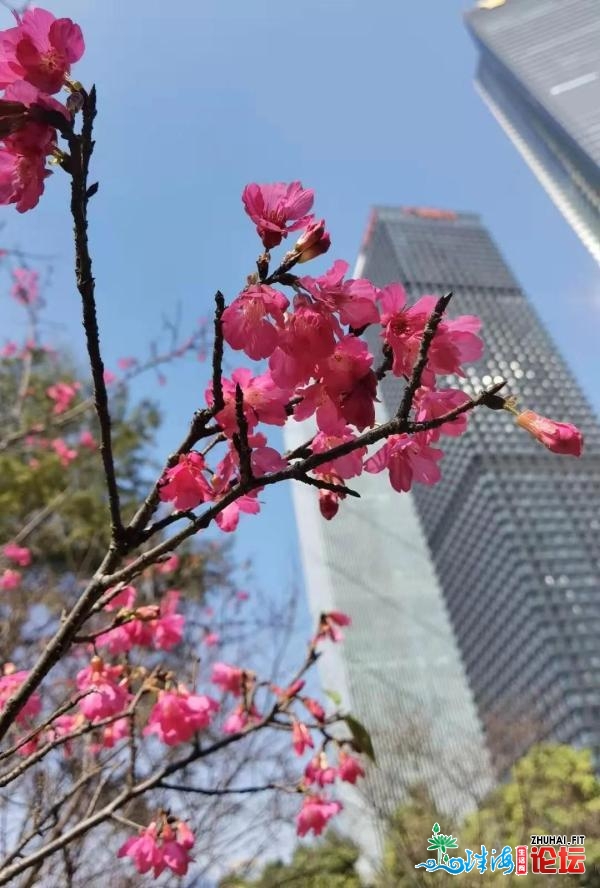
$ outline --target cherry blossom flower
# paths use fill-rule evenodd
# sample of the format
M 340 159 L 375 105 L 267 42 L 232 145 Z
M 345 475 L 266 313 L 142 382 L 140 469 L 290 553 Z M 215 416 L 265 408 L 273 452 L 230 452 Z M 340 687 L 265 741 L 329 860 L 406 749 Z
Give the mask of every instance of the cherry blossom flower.
M 12 273 L 13 280 L 13 284 L 11 288 L 11 294 L 15 300 L 24 305 L 35 305 L 39 300 L 39 275 L 37 271 L 32 270 L 25 268 L 15 268 Z
M 152 870 L 155 878 L 159 876 L 165 868 L 162 849 L 157 842 L 157 824 L 153 821 L 139 836 L 129 838 L 121 847 L 117 853 L 118 858 L 126 856 L 130 857 L 139 873 L 144 874 Z
M 78 706 L 82 713 L 91 721 L 118 714 L 125 709 L 131 698 L 130 694 L 123 679 L 124 668 L 120 665 L 114 666 L 106 665 L 100 657 L 94 656 L 89 665 L 77 674 L 76 683 L 79 691 L 85 692 L 90 691 L 79 702 Z
M 6 558 L 21 567 L 26 567 L 30 565 L 32 558 L 30 549 L 26 547 L 22 547 L 15 543 L 8 543 L 3 548 L 3 553 Z
M 231 379 L 223 379 L 224 408 L 217 413 L 216 417 L 225 434 L 230 436 L 238 431 L 236 415 L 236 386 L 239 385 L 242 389 L 244 401 L 244 412 L 250 434 L 258 422 L 280 426 L 284 425 L 287 419 L 286 405 L 290 398 L 291 390 L 278 387 L 269 371 L 259 376 L 254 376 L 248 368 L 240 368 L 233 372 Z M 207 403 L 212 407 L 214 402 L 211 384 L 206 393 Z
M 314 748 L 314 742 L 308 727 L 303 723 L 293 718 L 292 729 L 292 745 L 297 755 L 303 755 L 307 748 Z
M 324 639 L 329 639 L 335 643 L 337 643 L 343 640 L 343 635 L 338 627 L 343 626 L 350 626 L 352 622 L 351 617 L 344 613 L 337 611 L 330 611 L 321 615 L 320 621 L 315 640 Z
M 345 498 L 346 494 L 342 492 L 338 492 L 320 488 L 318 498 L 319 508 L 322 516 L 327 520 L 332 520 L 338 513 L 340 501 Z M 319 477 L 329 483 L 342 484 L 343 482 L 339 476 L 331 473 L 319 474 Z
M 230 734 L 241 732 L 249 725 L 255 724 L 260 721 L 261 716 L 255 706 L 252 706 L 250 712 L 243 704 L 239 704 L 235 709 L 225 720 L 223 724 L 223 733 Z
M 208 647 L 214 647 L 220 645 L 221 638 L 219 632 L 208 632 L 202 639 L 204 644 Z
M 324 722 L 326 718 L 326 714 L 324 709 L 318 701 L 310 697 L 303 697 L 302 702 L 311 715 L 319 722 Z
M 367 447 L 361 447 L 343 456 L 327 462 L 320 465 L 317 471 L 321 474 L 335 473 L 340 479 L 348 479 L 360 475 L 363 469 L 363 458 L 367 452 Z M 328 433 L 321 431 L 314 437 L 311 446 L 313 453 L 326 453 L 334 447 L 352 440 L 356 437 L 351 430 L 342 420 L 335 425 L 328 426 Z
M 177 464 L 165 472 L 160 484 L 159 496 L 161 500 L 173 502 L 176 509 L 183 510 L 190 510 L 212 498 L 212 490 L 205 476 L 206 464 L 204 457 L 199 453 L 193 451 L 186 454 L 181 454 Z
M 97 450 L 97 444 L 95 439 L 92 434 L 89 430 L 83 430 L 80 435 L 79 442 L 80 446 L 84 447 L 90 450 Z
M 117 853 L 118 858 L 127 856 L 131 858 L 138 872 L 142 874 L 152 871 L 155 879 L 167 868 L 179 876 L 185 875 L 192 859 L 188 853 L 196 840 L 186 823 L 178 821 L 174 825 L 161 817 L 162 822 L 153 821 L 135 837 L 128 839 L 121 847 Z
M 342 750 L 340 753 L 338 763 L 338 774 L 341 780 L 353 784 L 357 783 L 358 778 L 365 777 L 365 772 L 360 762 L 354 757 Z
M 336 778 L 336 769 L 329 764 L 325 754 L 321 753 L 310 760 L 305 769 L 304 776 L 306 785 L 318 784 L 318 786 L 323 787 L 328 784 L 334 783 Z
M 180 556 L 174 553 L 166 560 L 160 564 L 157 564 L 155 568 L 158 573 L 165 575 L 174 572 L 179 568 L 180 564 Z
M 73 64 L 81 58 L 85 48 L 81 29 L 68 18 L 56 19 L 49 11 L 39 8 L 27 9 L 18 19 L 17 27 L 0 32 L 0 89 L 16 81 L 24 80 L 46 93 L 51 94 L 58 92 L 63 86 Z
M 313 303 L 305 296 L 296 296 L 294 300 L 294 312 L 287 315 L 285 330 L 279 335 L 279 346 L 270 359 L 269 366 L 275 383 L 283 388 L 292 388 L 301 383 L 305 382 L 314 374 L 317 363 L 331 355 L 335 347 L 335 334 L 342 332 L 337 325 L 332 314 L 320 305 Z
M 289 305 L 288 299 L 275 289 L 261 284 L 248 287 L 225 309 L 222 318 L 224 340 L 234 349 L 242 350 L 251 358 L 255 360 L 269 357 L 276 348 L 279 338 L 279 332 L 284 326 L 284 313 Z M 270 317 L 274 323 L 270 322 Z
M 328 251 L 331 245 L 331 241 L 329 233 L 325 229 L 325 220 L 323 219 L 318 222 L 314 221 L 311 222 L 295 244 L 293 252 L 297 255 L 296 261 L 300 264 L 311 260 Z
M 410 491 L 413 481 L 429 485 L 436 483 L 441 477 L 441 472 L 437 463 L 443 456 L 442 451 L 430 447 L 427 442 L 427 434 L 420 433 L 412 436 L 404 434 L 390 436 L 382 447 L 376 454 L 366 461 L 364 467 L 365 471 L 372 473 L 378 473 L 387 468 L 389 472 L 390 482 L 394 490 L 401 492 Z
M 309 795 L 305 795 L 302 808 L 297 816 L 297 832 L 300 837 L 305 836 L 310 830 L 316 835 L 320 835 L 330 819 L 342 810 L 342 806 L 340 802 L 336 801 L 329 801 L 318 796 Z
M 192 693 L 182 684 L 178 684 L 176 691 L 160 690 L 158 699 L 151 712 L 148 723 L 144 729 L 144 735 L 156 734 L 161 741 L 170 746 L 189 741 L 195 733 L 208 727 L 214 714 L 219 708 L 218 703 L 209 696 Z
M 46 393 L 48 397 L 54 401 L 53 414 L 57 415 L 65 412 L 69 407 L 72 401 L 76 396 L 81 386 L 79 382 L 71 383 L 65 383 L 59 382 L 47 388 Z
M 17 670 L 13 663 L 6 663 L 3 668 L 0 677 L 0 710 L 5 706 L 7 701 L 20 687 L 27 678 L 29 674 L 26 670 Z M 27 723 L 31 719 L 38 715 L 42 708 L 41 699 L 38 693 L 33 693 L 29 698 L 15 719 L 17 723 L 22 725 Z
M 20 572 L 10 568 L 6 568 L 0 575 L 0 590 L 5 591 L 11 591 L 18 588 L 21 584 L 22 576 Z
M 241 696 L 243 690 L 246 673 L 240 668 L 231 666 L 221 662 L 213 664 L 211 682 L 217 685 L 225 692 L 231 693 L 235 696 Z
M 377 290 L 367 279 L 349 280 L 343 281 L 349 267 L 348 263 L 342 260 L 336 260 L 332 268 L 319 278 L 314 278 L 307 276 L 299 279 L 299 283 L 316 300 L 330 311 L 338 313 L 341 323 L 358 329 L 366 325 L 379 322 L 379 312 L 376 304 Z
M 554 453 L 577 456 L 581 456 L 583 448 L 583 434 L 574 424 L 558 422 L 540 415 L 531 410 L 527 410 L 517 415 L 516 424 L 525 429 L 542 444 Z
M 306 227 L 312 220 L 312 216 L 308 215 L 314 200 L 314 192 L 303 188 L 300 182 L 296 181 L 288 185 L 284 183 L 262 184 L 248 184 L 244 190 L 242 199 L 246 212 L 255 224 L 264 246 L 268 250 L 280 244 L 290 231 Z
M 67 466 L 71 462 L 77 457 L 77 451 L 74 449 L 69 447 L 63 439 L 58 438 L 51 441 L 51 447 L 55 452 L 63 466 Z
M 260 505 L 257 499 L 257 491 L 239 497 L 223 509 L 216 515 L 215 520 L 220 529 L 225 532 L 232 532 L 236 530 L 239 522 L 240 513 L 253 514 L 257 514 L 260 510 Z
M 429 420 L 438 418 L 469 402 L 468 394 L 458 389 L 447 389 L 440 391 L 433 390 L 422 386 L 415 394 L 414 405 L 416 409 L 415 418 L 417 422 L 425 422 Z M 442 434 L 454 437 L 460 436 L 466 431 L 468 422 L 468 414 L 464 413 L 455 419 L 435 429 L 428 430 L 427 435 L 430 442 L 438 441 Z

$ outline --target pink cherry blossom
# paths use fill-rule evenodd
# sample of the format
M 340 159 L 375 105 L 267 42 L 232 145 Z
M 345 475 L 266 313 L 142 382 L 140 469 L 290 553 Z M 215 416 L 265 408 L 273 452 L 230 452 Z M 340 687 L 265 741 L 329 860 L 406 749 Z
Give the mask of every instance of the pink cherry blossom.
M 180 455 L 178 463 L 166 471 L 161 481 L 159 493 L 160 500 L 173 502 L 176 509 L 183 510 L 190 510 L 212 498 L 212 490 L 205 476 L 206 464 L 204 457 L 199 453 L 193 451 L 189 453 Z
M 300 278 L 299 283 L 315 299 L 329 310 L 337 312 L 342 324 L 358 329 L 366 325 L 379 322 L 379 314 L 376 303 L 377 289 L 368 281 L 364 279 L 343 281 L 348 269 L 348 263 L 342 260 L 336 260 L 332 268 L 319 278 L 306 277 Z
M 388 467 L 390 482 L 394 490 L 401 492 L 410 491 L 413 481 L 429 485 L 436 483 L 442 476 L 437 462 L 443 457 L 442 451 L 430 447 L 427 443 L 427 433 L 411 436 L 404 434 L 390 436 L 380 450 L 372 457 L 365 462 L 364 468 L 366 472 L 377 473 Z
M 540 415 L 529 409 L 519 414 L 516 419 L 517 425 L 525 429 L 542 444 L 554 453 L 577 456 L 581 456 L 583 445 L 583 434 L 574 424 L 558 422 Z
M 272 356 L 269 365 L 274 381 L 282 387 L 293 387 L 308 380 L 314 373 L 316 364 L 333 353 L 335 346 L 335 334 L 342 332 L 331 313 L 320 305 L 310 302 L 308 298 L 303 296 L 296 296 L 294 300 L 294 312 L 287 315 L 285 331 L 279 336 L 279 346 Z
M 90 753 L 97 754 L 103 749 L 112 749 L 121 740 L 129 736 L 130 730 L 130 722 L 128 718 L 120 718 L 101 728 L 100 737 L 100 741 L 90 745 Z
M 90 665 L 79 672 L 76 678 L 76 683 L 79 691 L 90 692 L 79 701 L 79 709 L 89 720 L 100 719 L 120 713 L 125 709 L 131 698 L 130 694 L 123 679 L 123 666 L 114 666 L 106 665 L 100 657 L 94 656 L 90 662 Z
M 342 810 L 342 804 L 336 801 L 328 801 L 319 796 L 305 795 L 302 808 L 297 817 L 297 832 L 300 837 L 305 836 L 310 830 L 316 835 L 320 835 L 330 819 Z
M 260 510 L 260 505 L 257 499 L 257 491 L 239 497 L 223 509 L 216 515 L 215 520 L 220 529 L 224 532 L 232 532 L 236 530 L 239 522 L 240 513 L 253 514 L 257 514 Z
M 254 360 L 270 357 L 278 344 L 279 332 L 284 326 L 284 313 L 289 304 L 287 298 L 273 288 L 260 284 L 248 287 L 225 310 L 222 317 L 224 339 L 232 348 L 243 351 Z M 270 322 L 270 317 L 274 323 Z
M 114 383 L 118 378 L 116 374 L 109 370 L 104 370 L 103 377 L 105 384 L 108 386 Z
M 203 643 L 208 647 L 214 647 L 219 645 L 221 640 L 221 635 L 217 632 L 208 632 L 202 639 Z
M 225 720 L 223 724 L 223 733 L 230 734 L 242 732 L 248 725 L 256 724 L 261 718 L 260 714 L 254 706 L 252 706 L 250 713 L 243 704 L 239 704 L 235 709 Z
M 107 611 L 116 611 L 122 608 L 129 610 L 132 608 L 137 594 L 136 588 L 132 585 L 127 585 L 120 590 L 103 608 Z M 114 591 L 114 587 L 107 590 L 107 595 Z
M 236 386 L 239 385 L 242 389 L 244 401 L 244 413 L 251 433 L 258 422 L 279 426 L 283 426 L 287 420 L 286 405 L 290 398 L 291 390 L 277 386 L 269 370 L 260 376 L 253 376 L 251 371 L 246 368 L 241 368 L 233 372 L 231 379 L 223 379 L 224 408 L 217 413 L 216 417 L 225 434 L 230 436 L 237 432 L 236 407 Z M 211 384 L 206 393 L 207 403 L 212 407 L 214 402 Z
M 0 89 L 18 80 L 24 80 L 46 93 L 53 94 L 60 90 L 71 69 L 71 65 L 79 60 L 83 54 L 85 48 L 81 29 L 68 18 L 56 19 L 49 11 L 39 8 L 28 9 L 18 19 L 18 26 L 0 33 Z
M 41 153 L 33 153 L 24 155 L 11 152 L 4 148 L 0 148 L 0 205 L 15 204 L 18 212 L 23 213 L 35 207 L 44 191 L 44 180 L 52 173 L 45 167 L 45 155 Z
M 136 366 L 138 362 L 135 357 L 123 357 L 118 359 L 117 364 L 120 369 L 125 371 L 131 369 Z
M 239 668 L 231 666 L 222 662 L 218 662 L 213 665 L 211 678 L 211 682 L 217 685 L 225 692 L 231 693 L 235 696 L 241 696 L 243 690 L 245 678 L 245 671 Z
M 326 714 L 324 709 L 318 701 L 310 697 L 303 697 L 302 702 L 311 715 L 319 722 L 325 722 Z
M 339 502 L 346 497 L 343 492 L 339 492 L 323 489 L 319 489 L 318 499 L 319 507 L 322 516 L 327 520 L 332 520 L 337 514 L 339 510 Z M 318 476 L 330 483 L 343 484 L 342 479 L 333 474 L 326 474 Z
M 9 568 L 6 568 L 0 575 L 0 590 L 5 591 L 11 591 L 18 588 L 21 584 L 22 576 L 20 572 Z
M 319 626 L 315 640 L 324 639 L 328 638 L 335 643 L 337 643 L 343 640 L 343 635 L 338 627 L 343 626 L 350 626 L 352 622 L 351 618 L 347 614 L 337 611 L 331 611 L 321 615 Z
M 294 718 L 292 726 L 292 745 L 297 755 L 303 755 L 307 748 L 314 748 L 314 742 L 309 729 L 305 724 Z
M 248 184 L 244 190 L 242 198 L 246 212 L 255 224 L 264 246 L 268 250 L 280 244 L 290 231 L 302 228 L 312 221 L 312 216 L 307 215 L 312 207 L 314 196 L 313 191 L 304 189 L 299 181 L 287 185 L 283 183 L 263 184 Z
M 0 350 L 0 357 L 9 359 L 13 357 L 17 354 L 18 348 L 17 344 L 13 341 L 7 341 L 5 345 Z
M 97 450 L 97 444 L 95 439 L 92 434 L 89 430 L 83 430 L 80 435 L 79 442 L 80 446 L 84 447 L 91 450 Z
M 156 565 L 156 572 L 165 575 L 174 572 L 179 568 L 180 564 L 180 556 L 174 553 L 166 560 L 160 564 Z
M 60 382 L 48 387 L 46 391 L 47 396 L 54 401 L 53 413 L 56 415 L 63 413 L 68 409 L 72 401 L 76 396 L 81 386 L 79 382 L 71 383 L 64 383 Z
M 353 784 L 357 782 L 358 778 L 365 776 L 365 772 L 360 762 L 354 757 L 342 750 L 340 753 L 338 763 L 338 774 L 341 780 Z
M 321 787 L 335 782 L 336 776 L 336 769 L 329 764 L 324 753 L 320 753 L 310 760 L 306 767 L 304 772 L 305 782 L 308 785 L 316 784 Z
M 39 272 L 21 267 L 13 270 L 12 274 L 13 280 L 13 284 L 11 288 L 11 296 L 23 305 L 34 305 L 38 303 L 39 299 Z
M 74 449 L 69 447 L 63 439 L 58 438 L 51 441 L 51 447 L 55 452 L 63 466 L 67 466 L 71 462 L 77 457 L 77 451 Z
M 169 589 L 159 604 L 159 616 L 150 622 L 153 635 L 153 643 L 155 648 L 159 650 L 170 650 L 180 643 L 182 638 L 185 620 L 184 616 L 177 612 L 180 596 L 179 590 Z
M 30 565 L 32 558 L 30 548 L 22 547 L 15 543 L 8 543 L 3 548 L 3 553 L 6 558 L 21 567 L 26 567 Z
M 355 450 L 350 453 L 320 465 L 316 471 L 320 474 L 334 473 L 341 479 L 348 479 L 360 475 L 363 469 L 363 458 L 367 452 L 367 447 L 362 447 Z M 342 421 L 332 430 L 327 433 L 320 431 L 314 438 L 311 445 L 312 453 L 324 453 L 341 444 L 354 440 L 356 436 L 352 432 Z
M 469 401 L 468 394 L 458 389 L 449 389 L 437 391 L 422 387 L 416 393 L 414 401 L 416 409 L 415 417 L 417 422 L 423 422 L 443 416 L 456 408 L 461 406 Z M 442 434 L 456 437 L 462 435 L 466 431 L 468 422 L 468 414 L 464 413 L 452 421 L 448 422 L 436 429 L 429 430 L 427 433 L 429 442 L 436 442 Z
M 248 592 L 244 590 L 241 590 L 237 591 L 235 596 L 237 601 L 241 601 L 240 602 L 248 600 L 250 596 Z
M 130 857 L 139 873 L 144 874 L 152 870 L 156 879 L 165 869 L 162 850 L 157 841 L 157 824 L 153 822 L 137 836 L 129 838 L 120 848 L 116 855 L 120 858 L 126 856 Z
M 323 219 L 318 222 L 315 221 L 311 222 L 295 244 L 293 252 L 297 255 L 296 261 L 300 264 L 309 261 L 318 256 L 323 254 L 329 250 L 331 244 L 330 235 L 325 229 L 325 220 Z
M 170 746 L 189 741 L 195 733 L 208 727 L 214 714 L 219 708 L 218 703 L 209 696 L 192 693 L 181 683 L 175 691 L 161 690 L 157 701 L 152 710 L 147 725 L 144 729 L 144 735 L 156 734 L 161 741 Z
M 8 700 L 21 686 L 30 674 L 25 670 L 18 671 L 13 663 L 6 663 L 3 667 L 0 677 L 0 711 L 5 705 Z M 42 707 L 40 695 L 35 693 L 30 696 L 25 705 L 20 712 L 15 718 L 16 722 L 21 725 L 25 724 L 40 713 Z

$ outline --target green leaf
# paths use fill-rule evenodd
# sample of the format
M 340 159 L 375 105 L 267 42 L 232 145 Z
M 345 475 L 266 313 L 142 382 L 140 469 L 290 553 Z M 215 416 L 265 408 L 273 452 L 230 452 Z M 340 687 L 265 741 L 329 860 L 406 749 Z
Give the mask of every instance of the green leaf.
M 365 754 L 375 763 L 376 759 L 372 741 L 369 733 L 365 726 L 352 716 L 348 715 L 343 718 L 351 732 L 356 750 Z
M 342 703 L 342 698 L 340 693 L 334 690 L 325 690 L 326 697 L 329 697 L 336 706 L 340 706 Z
M 439 834 L 440 828 L 439 823 L 435 822 L 432 828 L 433 833 L 437 834 L 438 832 Z

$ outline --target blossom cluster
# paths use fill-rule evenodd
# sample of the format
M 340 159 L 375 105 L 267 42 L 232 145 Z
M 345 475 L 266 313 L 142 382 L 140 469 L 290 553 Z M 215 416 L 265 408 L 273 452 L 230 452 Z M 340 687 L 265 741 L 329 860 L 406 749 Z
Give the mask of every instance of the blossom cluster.
M 58 115 L 68 124 L 71 120 L 71 110 L 53 96 L 65 87 L 69 87 L 71 67 L 84 53 L 84 42 L 81 29 L 68 18 L 55 18 L 48 10 L 32 8 L 16 14 L 16 26 L 0 32 L 0 89 L 4 90 L 1 113 L 5 125 L 2 129 L 3 145 L 0 149 L 0 204 L 15 204 L 18 212 L 24 212 L 36 206 L 44 189 L 44 181 L 50 173 L 46 165 L 47 159 L 57 153 L 57 127 L 50 122 L 52 115 Z

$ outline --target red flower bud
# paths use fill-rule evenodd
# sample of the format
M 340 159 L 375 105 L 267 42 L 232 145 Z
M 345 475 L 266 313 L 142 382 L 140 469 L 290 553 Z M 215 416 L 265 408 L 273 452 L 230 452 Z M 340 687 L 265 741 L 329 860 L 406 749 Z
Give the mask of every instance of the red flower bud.
M 294 252 L 301 255 L 297 259 L 297 263 L 303 263 L 312 259 L 328 251 L 331 244 L 329 233 L 325 229 L 325 219 L 318 222 L 311 222 L 294 246 Z
M 528 410 L 519 414 L 516 419 L 517 425 L 524 428 L 546 447 L 554 453 L 581 456 L 583 445 L 583 435 L 577 427 L 569 423 L 561 423 L 539 415 L 533 411 Z

